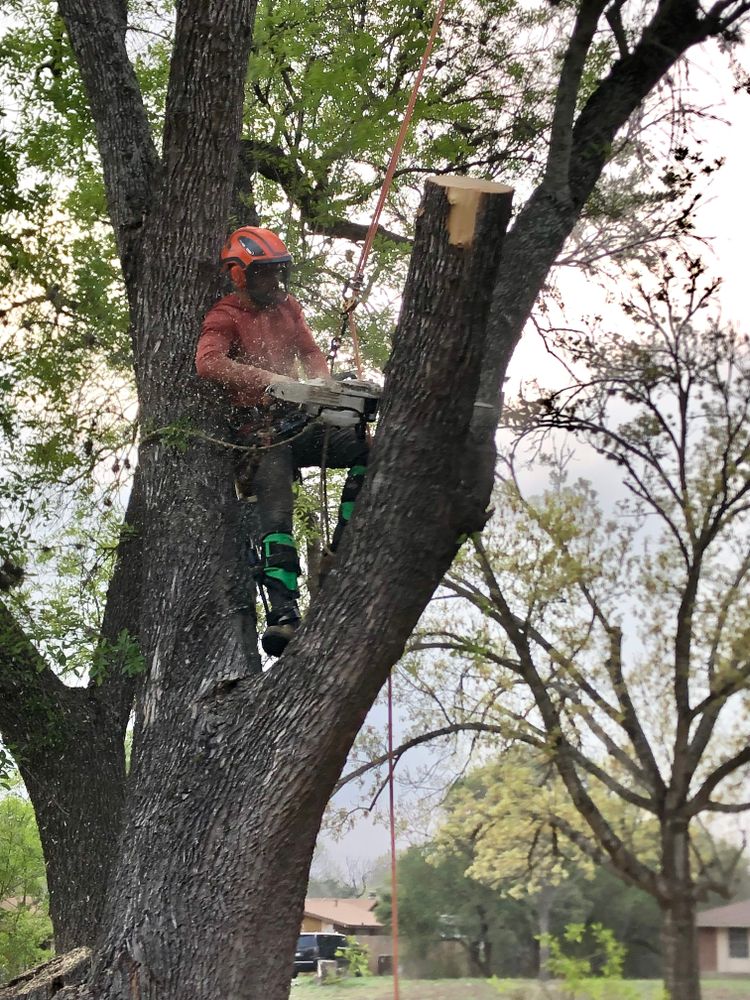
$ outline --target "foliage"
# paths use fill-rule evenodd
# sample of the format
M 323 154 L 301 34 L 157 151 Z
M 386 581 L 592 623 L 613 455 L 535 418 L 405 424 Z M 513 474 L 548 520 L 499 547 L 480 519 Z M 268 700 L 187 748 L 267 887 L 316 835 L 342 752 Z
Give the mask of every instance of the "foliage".
M 543 943 L 549 951 L 548 967 L 553 976 L 562 981 L 562 993 L 566 1000 L 639 1000 L 642 991 L 636 986 L 622 981 L 622 971 L 626 950 L 616 939 L 612 931 L 598 923 L 588 924 L 569 924 L 561 936 L 546 935 Z
M 347 942 L 345 946 L 339 948 L 336 953 L 336 958 L 340 957 L 344 959 L 346 963 L 346 969 L 347 975 L 358 977 L 368 976 L 370 974 L 369 959 L 369 950 L 366 944 L 361 943 L 356 937 L 350 936 L 346 938 Z
M 400 855 L 398 864 L 399 906 L 399 927 L 407 955 L 422 974 L 431 978 L 460 971 L 448 956 L 442 955 L 436 947 L 440 941 L 456 941 L 464 953 L 464 964 L 471 970 L 486 975 L 497 973 L 516 974 L 531 970 L 534 966 L 533 917 L 518 901 L 506 897 L 466 874 L 470 858 L 465 854 L 442 857 L 433 863 L 429 859 L 433 847 L 429 844 L 409 849 Z M 384 892 L 376 910 L 377 917 L 386 924 L 390 921 L 390 892 Z
M 442 603 L 424 618 L 413 651 L 431 653 L 408 664 L 407 700 L 438 730 L 486 732 L 496 747 L 516 740 L 553 767 L 566 792 L 558 799 L 553 780 L 520 797 L 522 811 L 551 836 L 657 898 L 664 909 L 686 897 L 690 908 L 713 893 L 730 894 L 743 848 L 722 845 L 695 822 L 699 815 L 737 814 L 750 807 L 744 792 L 750 754 L 742 734 L 750 700 L 747 622 L 750 537 L 747 470 L 750 453 L 750 340 L 706 315 L 716 286 L 696 259 L 663 259 L 658 281 L 641 275 L 634 296 L 623 304 L 628 331 L 562 331 L 558 342 L 573 380 L 565 389 L 529 391 L 506 415 L 513 433 L 488 530 L 467 545 L 445 581 L 445 592 L 461 600 L 447 616 Z M 514 862 L 513 844 L 503 842 L 503 819 L 508 811 L 502 781 L 488 771 L 485 795 L 472 802 L 468 794 L 454 823 L 478 842 L 471 872 L 499 886 Z M 611 463 L 606 489 L 615 499 L 606 512 L 590 482 L 569 476 L 574 462 Z
M 614 937 L 611 931 L 598 923 L 588 927 L 582 924 L 571 924 L 566 927 L 561 940 L 553 935 L 547 935 L 544 942 L 549 949 L 550 955 L 548 964 L 551 973 L 562 980 L 570 994 L 570 1000 L 574 999 L 584 979 L 590 977 L 594 969 L 595 963 L 600 966 L 602 979 L 621 979 L 624 950 Z M 563 944 L 581 946 L 586 937 L 594 947 L 594 951 L 587 954 L 574 954 L 566 951 Z
M 12 125 L 3 137 L 0 203 L 8 218 L 0 248 L 4 334 L 0 383 L 8 388 L 0 408 L 0 497 L 7 503 L 12 532 L 0 523 L 0 561 L 10 557 L 35 580 L 48 578 L 50 553 L 60 556 L 60 573 L 78 521 L 85 521 L 89 541 L 106 534 L 130 481 L 136 426 L 127 304 L 105 197 L 95 133 L 76 63 L 55 3 L 36 0 L 12 7 L 1 41 L 3 86 L 15 104 Z M 384 154 L 393 140 L 429 29 L 429 9 L 419 0 L 401 0 L 386 10 L 332 0 L 259 4 L 245 103 L 244 176 L 247 212 L 259 212 L 265 224 L 283 229 L 299 267 L 295 288 L 323 344 L 340 328 L 339 291 L 353 269 L 353 251 L 335 235 L 352 233 L 340 224 L 369 209 L 382 178 Z M 460 3 L 447 18 L 416 108 L 414 123 L 390 199 L 389 224 L 408 238 L 415 193 L 428 163 L 435 172 L 475 170 L 489 177 L 540 176 L 561 53 L 543 42 L 558 37 L 570 14 L 545 3 L 483 0 L 480 21 L 474 3 Z M 129 43 L 155 142 L 161 137 L 174 16 L 171 4 L 129 4 Z M 410 244 L 379 238 L 358 313 L 365 362 L 374 371 L 387 356 Z M 634 133 L 616 151 L 619 199 L 602 191 L 591 214 L 603 239 L 601 220 L 628 219 L 670 203 L 670 188 L 653 184 L 650 166 L 622 181 L 623 161 L 645 164 L 641 140 Z M 95 632 L 100 619 L 83 615 L 70 591 L 81 583 L 76 574 L 54 597 L 55 613 L 48 616 L 18 593 L 15 604 L 33 639 L 60 627 L 54 655 L 62 671 L 86 672 L 92 653 L 72 654 L 72 643 L 82 632 L 71 620 L 83 617 L 83 631 Z M 591 52 L 586 79 L 589 90 L 617 56 L 613 40 L 602 39 Z M 576 238 L 588 255 L 597 241 L 590 233 Z M 169 429 L 175 445 L 184 446 L 186 439 L 177 425 Z
M 41 847 L 31 804 L 20 793 L 17 775 L 11 789 L 0 797 L 0 983 L 49 957 L 48 949 L 52 931 L 48 916 L 44 864 Z
M 121 491 L 130 483 L 134 414 L 127 302 L 106 206 L 93 127 L 78 70 L 55 4 L 42 0 L 25 9 L 15 4 L 4 20 L 0 46 L 4 92 L 13 106 L 2 137 L 10 168 L 0 176 L 4 217 L 0 254 L 0 323 L 2 403 L 0 407 L 0 561 L 11 560 L 21 570 L 9 591 L 8 602 L 21 627 L 60 672 L 84 676 L 92 664 L 122 514 Z
M 658 789 L 668 768 L 691 769 L 678 810 L 686 819 L 702 810 L 732 812 L 748 755 L 735 723 L 731 732 L 717 723 L 729 704 L 744 719 L 750 677 L 745 624 L 748 607 L 747 463 L 750 452 L 750 355 L 746 337 L 713 324 L 695 326 L 714 286 L 702 284 L 701 268 L 690 264 L 683 289 L 677 271 L 665 266 L 663 286 L 647 295 L 642 305 L 625 304 L 629 317 L 643 325 L 641 336 L 589 335 L 567 340 L 574 360 L 588 369 L 575 387 L 523 401 L 510 417 L 527 441 L 536 434 L 536 466 L 560 446 L 560 434 L 567 431 L 620 469 L 626 496 L 613 515 L 605 515 L 589 482 L 569 482 L 561 463 L 550 457 L 550 489 L 531 497 L 524 488 L 516 449 L 509 457 L 510 476 L 498 487 L 494 524 L 462 556 L 446 581 L 447 589 L 473 605 L 483 618 L 465 618 L 458 628 L 438 619 L 424 629 L 425 645 L 445 652 L 430 669 L 432 689 L 452 682 L 464 721 L 538 748 L 544 759 L 556 762 L 568 792 L 586 823 L 575 823 L 555 805 L 556 829 L 596 860 L 602 858 L 589 821 L 605 840 L 604 822 L 626 850 L 643 864 L 642 885 L 653 888 L 646 871 L 659 857 Z M 707 888 L 722 871 L 710 854 L 696 862 Z M 689 714 L 700 726 L 691 738 L 684 727 Z M 688 297 L 682 314 L 676 301 L 682 292 Z M 713 796 L 721 776 L 725 794 Z M 626 645 L 624 633 L 631 624 L 634 635 Z
M 469 848 L 471 861 L 466 873 L 478 881 L 500 889 L 515 897 L 531 895 L 565 881 L 573 869 L 582 870 L 580 855 L 560 833 L 556 820 L 563 815 L 568 823 L 577 823 L 577 814 L 554 770 L 554 765 L 540 753 L 516 747 L 505 752 L 497 763 L 473 770 L 452 789 L 446 803 L 445 816 L 436 839 L 436 856 L 457 852 L 464 855 Z
M 33 521 L 41 513 L 51 525 L 64 507 L 55 501 L 69 499 L 68 491 L 73 492 L 76 506 L 83 495 L 86 515 L 117 493 L 120 484 L 106 474 L 106 465 L 114 455 L 111 471 L 116 473 L 126 466 L 128 446 L 134 439 L 132 410 L 126 405 L 131 401 L 132 377 L 124 318 L 126 310 L 122 284 L 113 264 L 115 241 L 107 223 L 102 221 L 106 214 L 92 122 L 82 98 L 82 87 L 55 5 L 46 0 L 26 5 L 12 3 L 13 20 L 4 46 L 12 94 L 19 100 L 18 133 L 13 134 L 3 165 L 2 178 L 11 177 L 21 196 L 9 195 L 12 215 L 7 260 L 2 261 L 7 275 L 20 275 L 17 286 L 10 285 L 14 298 L 7 309 L 14 314 L 9 342 L 9 370 L 1 373 L 5 385 L 17 378 L 19 390 L 4 415 L 3 426 L 9 441 L 18 428 L 19 460 L 12 465 L 4 489 L 13 506 L 12 518 L 24 529 L 18 532 L 28 563 L 34 564 Z M 305 243 L 306 227 L 314 228 L 319 237 L 336 238 L 342 230 L 321 207 L 337 201 L 335 182 L 343 165 L 337 158 L 326 163 L 325 152 L 331 148 L 326 141 L 315 149 L 298 139 L 312 132 L 302 112 L 318 114 L 322 122 L 330 110 L 335 123 L 334 144 L 339 134 L 342 111 L 354 107 L 358 125 L 370 105 L 377 106 L 375 83 L 384 79 L 396 106 L 401 106 L 407 78 L 413 71 L 425 33 L 425 9 L 405 6 L 391 19 L 391 12 L 376 12 L 386 25 L 386 34 L 371 44 L 362 29 L 372 30 L 364 9 L 361 25 L 355 24 L 352 33 L 339 7 L 312 7 L 308 20 L 316 26 L 309 49 L 302 46 L 304 21 L 295 21 L 296 9 L 268 7 L 265 39 L 263 15 L 259 20 L 258 37 L 264 45 L 257 47 L 249 78 L 253 87 L 267 80 L 279 88 L 266 121 L 260 113 L 263 95 L 256 92 L 247 119 L 260 129 L 247 140 L 255 167 L 250 173 L 284 189 L 283 199 L 274 187 L 268 215 L 287 217 L 291 243 L 303 251 L 297 255 L 304 261 L 306 249 L 317 250 L 314 242 Z M 563 48 L 555 39 L 568 36 L 576 11 L 569 5 L 503 4 L 477 30 L 476 5 L 469 4 L 454 38 L 454 48 L 445 50 L 446 58 L 436 66 L 436 79 L 440 85 L 456 65 L 467 72 L 461 81 L 449 80 L 448 88 L 439 94 L 438 109 L 453 104 L 458 113 L 448 121 L 440 119 L 440 135 L 433 135 L 428 122 L 418 141 L 433 144 L 433 155 L 446 157 L 442 165 L 450 169 L 492 165 L 493 161 L 470 163 L 452 133 L 473 139 L 472 148 L 481 146 L 485 137 L 474 134 L 474 113 L 480 104 L 487 110 L 491 99 L 500 104 L 489 111 L 503 111 L 509 93 L 519 97 L 522 114 L 513 113 L 502 123 L 511 135 L 496 134 L 487 140 L 487 149 L 507 149 L 514 156 L 532 146 L 524 166 L 539 177 L 540 167 L 534 157 L 538 149 L 543 159 L 548 143 L 547 128 L 553 107 L 559 108 L 555 84 L 557 69 L 568 64 Z M 185 304 L 195 305 L 206 288 L 205 272 L 189 285 L 194 298 L 185 295 L 186 282 L 174 292 L 175 308 L 168 317 L 160 284 L 147 282 L 137 267 L 145 262 L 153 278 L 165 258 L 154 254 L 156 221 L 164 222 L 163 234 L 177 244 L 186 234 L 181 220 L 202 209 L 188 200 L 176 213 L 170 199 L 164 199 L 168 209 L 160 215 L 149 202 L 158 199 L 162 180 L 180 176 L 179 170 L 162 169 L 144 137 L 127 135 L 127 149 L 108 150 L 102 141 L 108 185 L 107 196 L 115 218 L 124 205 L 126 218 L 119 220 L 117 243 L 133 253 L 125 258 L 131 301 L 139 306 L 134 312 L 134 336 L 138 346 L 155 347 L 141 320 L 150 311 L 150 319 L 165 323 L 156 349 L 149 353 L 150 360 L 163 343 L 165 356 L 180 343 L 183 363 L 190 353 L 184 349 L 185 326 L 172 322 Z M 120 48 L 122 67 L 129 69 L 128 58 L 133 52 L 142 88 L 149 91 L 145 100 L 154 137 L 159 134 L 170 37 L 172 6 L 137 3 L 116 6 L 117 15 L 127 12 L 133 16 L 128 43 Z M 595 93 L 603 74 L 627 61 L 630 32 L 636 40 L 643 16 L 639 15 L 612 26 L 612 34 L 604 27 L 604 37 L 578 47 L 588 58 L 581 64 L 573 98 L 582 100 Z M 164 645 L 150 643 L 155 631 L 150 626 L 162 610 L 161 623 L 177 620 L 171 614 L 192 603 L 180 598 L 191 591 L 174 575 L 170 598 L 160 592 L 154 580 L 165 566 L 156 567 L 146 559 L 142 579 L 154 584 L 142 602 L 157 614 L 140 616 L 146 646 L 155 665 L 168 676 L 189 664 L 184 657 L 171 656 Z M 350 53 L 369 52 L 376 61 L 363 68 L 352 64 L 358 82 L 364 80 L 374 92 L 365 104 L 353 100 L 347 73 L 333 79 L 325 66 L 316 65 L 316 45 L 323 52 L 330 43 L 339 51 L 339 40 L 348 41 L 350 33 L 355 38 Z M 366 170 L 379 171 L 363 154 L 348 178 L 360 187 L 344 205 L 352 212 L 367 206 L 377 185 Z M 722 5 L 726 17 L 696 20 L 696 31 L 726 33 L 741 15 L 742 6 Z M 96 326 L 96 306 L 112 302 L 120 304 L 119 314 L 111 324 L 104 318 L 105 335 L 91 342 L 87 325 Z M 145 462 L 150 479 L 145 486 L 151 512 L 159 506 L 169 477 L 154 473 Z M 109 411 L 99 389 L 110 386 L 113 373 L 119 374 L 122 404 Z M 295 91 L 296 81 L 307 77 L 319 86 L 319 98 L 304 106 Z M 208 241 L 217 239 L 221 222 L 207 210 L 202 216 L 207 222 L 202 250 L 204 266 L 208 259 Z M 158 786 L 162 773 L 157 755 L 136 772 L 147 792 L 153 775 Z M 143 404 L 152 404 L 162 386 L 147 371 L 141 382 Z M 62 273 L 68 260 L 84 263 L 81 272 L 96 271 L 93 302 L 86 272 L 81 280 L 74 266 L 75 281 Z M 127 98 L 126 107 L 136 119 L 142 109 L 136 86 L 119 89 Z M 260 163 L 261 145 L 285 141 L 280 155 L 274 152 L 270 166 Z M 406 186 L 396 191 L 392 213 L 397 223 L 410 194 Z M 77 227 L 69 222 L 87 219 L 87 224 L 80 229 L 91 235 L 89 247 L 76 245 Z M 111 132 L 106 112 L 98 116 L 95 133 L 101 138 Z M 518 40 L 522 59 L 513 59 L 517 49 L 501 44 L 499 27 L 507 28 L 511 46 Z M 61 722 L 60 699 L 50 698 L 51 726 Z M 110 177 L 126 162 L 134 169 L 121 171 L 125 184 L 119 192 Z M 132 180 L 140 163 L 154 168 L 143 170 L 145 195 Z M 175 699 L 180 716 L 180 686 L 167 683 L 162 689 Z M 69 16 L 68 25 L 74 38 L 78 30 L 85 37 L 86 24 Z M 37 672 L 55 692 L 61 688 L 54 677 L 47 677 L 43 661 Z M 154 699 L 156 719 L 166 722 L 165 700 Z M 180 122 L 197 120 L 196 107 L 182 106 L 179 113 L 187 116 Z M 138 853 L 141 831 L 136 836 L 124 838 L 134 856 Z M 366 707 L 368 692 L 353 681 L 352 690 Z M 224 204 L 228 180 L 218 182 L 217 204 Z M 378 108 L 380 118 L 394 118 L 394 109 L 383 102 Z M 314 807 L 299 816 L 300 827 L 315 820 Z M 40 513 L 37 498 L 45 488 L 51 498 Z M 384 353 L 382 345 L 371 345 L 365 337 L 372 358 Z M 499 68 L 508 68 L 500 92 L 496 88 Z M 180 66 L 185 49 L 176 49 L 173 70 Z M 228 112 L 235 107 L 221 90 L 219 97 Z M 166 30 L 153 32 L 153 20 L 166 22 Z M 671 63 L 667 60 L 654 75 L 654 80 L 666 72 Z M 631 90 L 634 108 L 645 94 Z M 206 36 L 220 47 L 222 38 L 208 32 Z M 206 59 L 208 81 L 216 61 Z M 182 796 L 182 807 L 190 810 L 194 802 Z M 68 335 L 79 326 L 80 344 Z M 291 892 L 299 888 L 299 876 L 289 883 Z M 184 61 L 189 74 L 197 67 L 189 59 Z M 456 84 L 467 83 L 467 92 L 457 93 Z M 265 78 L 263 74 L 263 57 L 271 64 Z M 205 566 L 210 579 L 219 566 Z M 119 636 L 137 635 L 137 625 Z M 46 248 L 50 241 L 55 244 L 47 262 Z M 291 23 L 273 21 L 278 12 Z M 203 124 L 220 118 L 203 114 Z M 39 489 L 36 493 L 26 488 L 36 480 Z M 85 45 L 78 51 L 86 68 Z M 190 652 L 201 649 L 199 641 L 190 644 Z M 681 42 L 683 49 L 692 43 L 688 35 Z M 502 55 L 500 66 L 494 62 L 493 53 Z M 244 80 L 244 65 L 234 78 Z M 330 139 L 325 126 L 320 133 L 325 141 Z M 58 268 L 66 283 L 55 280 Z M 95 58 L 89 68 L 97 69 L 101 64 Z M 130 810 L 130 814 L 136 828 L 141 824 Z M 81 302 L 87 307 L 79 317 L 78 309 Z M 184 254 L 190 264 L 199 258 Z M 183 399 L 169 402 L 178 409 Z M 342 44 L 346 63 L 350 51 Z M 153 914 L 157 922 L 164 915 L 157 911 Z M 80 494 L 75 489 L 81 482 L 85 484 Z M 304 862 L 297 866 L 298 873 L 305 870 Z M 178 19 L 185 6 L 177 5 Z M 615 119 L 610 133 L 614 136 L 617 124 Z M 180 377 L 189 369 L 182 363 Z M 183 540 L 171 548 L 177 553 Z M 169 79 L 180 81 L 177 71 Z M 584 202 L 589 192 L 585 191 L 579 201 Z M 41 409 L 45 419 L 35 419 Z M 317 736 L 311 725 L 312 743 Z M 165 158 L 175 151 L 167 147 Z M 144 36 L 153 40 L 141 45 Z M 177 459 L 173 449 L 169 461 Z M 156 650 L 165 652 L 160 660 Z M 158 723 L 151 731 L 161 731 Z M 320 32 L 321 23 L 329 30 Z M 139 364 L 139 377 L 145 369 Z M 247 29 L 243 37 L 250 42 Z M 106 263 L 97 271 L 98 262 Z M 196 12 L 188 6 L 188 15 Z M 384 145 L 378 140 L 372 147 Z M 183 755 L 186 764 L 191 755 Z M 128 266 L 135 260 L 134 271 Z
M 46 913 L 37 911 L 32 905 L 18 904 L 7 910 L 0 911 L 0 983 L 10 980 L 24 971 L 51 958 L 50 944 L 52 936 L 51 923 Z

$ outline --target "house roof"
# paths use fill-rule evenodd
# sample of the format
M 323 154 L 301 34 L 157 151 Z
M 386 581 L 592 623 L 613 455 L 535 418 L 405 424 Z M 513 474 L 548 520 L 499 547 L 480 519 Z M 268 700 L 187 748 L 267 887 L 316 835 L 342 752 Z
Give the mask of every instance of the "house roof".
M 318 898 L 308 897 L 305 901 L 304 912 L 306 916 L 318 918 L 342 926 L 356 928 L 378 928 L 383 926 L 376 918 L 372 912 L 377 900 L 366 898 L 334 898 L 330 897 Z
M 697 914 L 696 923 L 698 927 L 715 927 L 719 928 L 734 927 L 750 927 L 750 899 L 703 911 Z

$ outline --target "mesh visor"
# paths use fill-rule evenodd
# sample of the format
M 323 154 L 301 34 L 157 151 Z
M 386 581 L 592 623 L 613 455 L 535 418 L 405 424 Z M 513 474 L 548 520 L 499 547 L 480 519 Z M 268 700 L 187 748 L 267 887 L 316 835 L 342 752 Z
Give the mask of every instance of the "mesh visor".
M 256 261 L 246 267 L 246 278 L 248 286 L 252 284 L 256 276 L 261 276 L 271 271 L 276 273 L 280 285 L 288 292 L 292 266 L 291 259 L 284 261 Z

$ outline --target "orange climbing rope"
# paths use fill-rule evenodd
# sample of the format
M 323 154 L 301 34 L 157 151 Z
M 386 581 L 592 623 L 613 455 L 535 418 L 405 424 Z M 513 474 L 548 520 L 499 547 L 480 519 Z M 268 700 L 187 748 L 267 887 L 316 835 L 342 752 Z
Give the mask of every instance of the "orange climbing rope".
M 363 370 L 354 312 L 359 302 L 366 264 L 377 232 L 381 215 L 391 186 L 412 118 L 418 94 L 430 56 L 442 22 L 447 0 L 439 0 L 431 30 L 411 92 L 399 133 L 387 168 L 376 207 L 366 236 L 355 272 L 344 288 L 343 320 L 339 337 L 333 337 L 328 357 L 332 371 L 342 337 L 348 332 L 353 345 L 355 365 L 358 377 L 362 378 Z M 395 761 L 393 749 L 393 692 L 392 677 L 389 673 L 387 685 L 388 723 L 388 765 L 389 815 L 391 859 L 391 895 L 392 903 L 391 920 L 393 943 L 393 986 L 394 1000 L 400 1000 L 398 908 L 395 817 L 395 783 L 394 779 Z
M 376 236 L 380 219 L 395 173 L 411 122 L 419 91 L 430 56 L 442 22 L 447 0 L 440 0 L 433 21 L 432 27 L 410 95 L 396 142 L 391 155 L 378 199 L 354 274 L 345 285 L 344 292 L 342 335 L 348 330 L 354 349 L 354 359 L 358 377 L 362 378 L 362 366 L 358 335 L 354 318 L 354 311 L 359 302 L 366 264 Z M 328 360 L 334 361 L 340 338 L 334 338 Z
M 392 943 L 393 953 L 392 957 L 394 984 L 394 1000 L 399 1000 L 399 949 L 397 875 L 395 823 L 395 790 L 394 773 L 395 763 L 393 751 L 393 701 L 392 676 L 389 672 L 387 685 L 388 707 L 388 742 L 389 772 L 388 776 L 389 794 L 390 839 L 391 857 L 391 896 L 392 900 L 391 911 Z

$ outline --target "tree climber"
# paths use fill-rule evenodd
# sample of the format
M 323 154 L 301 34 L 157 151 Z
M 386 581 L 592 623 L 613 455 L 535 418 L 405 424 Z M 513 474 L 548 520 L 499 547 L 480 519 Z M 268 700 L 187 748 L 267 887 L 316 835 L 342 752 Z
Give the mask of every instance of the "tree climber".
M 297 380 L 299 363 L 308 378 L 330 378 L 325 357 L 316 344 L 297 300 L 287 292 L 292 259 L 281 238 L 267 229 L 245 226 L 230 235 L 221 251 L 221 263 L 237 290 L 218 301 L 206 314 L 197 347 L 196 368 L 199 376 L 220 384 L 227 389 L 233 408 L 233 423 L 241 443 L 257 445 L 243 471 L 242 494 L 256 498 L 261 535 L 262 579 L 270 605 L 262 645 L 268 655 L 280 656 L 300 622 L 298 580 L 300 569 L 293 533 L 293 481 L 297 469 L 321 465 L 326 431 L 320 423 L 312 423 L 284 443 L 285 422 L 288 430 L 288 408 L 265 394 L 271 384 Z M 327 558 L 336 550 L 364 478 L 369 443 L 352 428 L 329 429 L 325 458 L 327 467 L 350 469 L 342 493 L 338 519 Z

